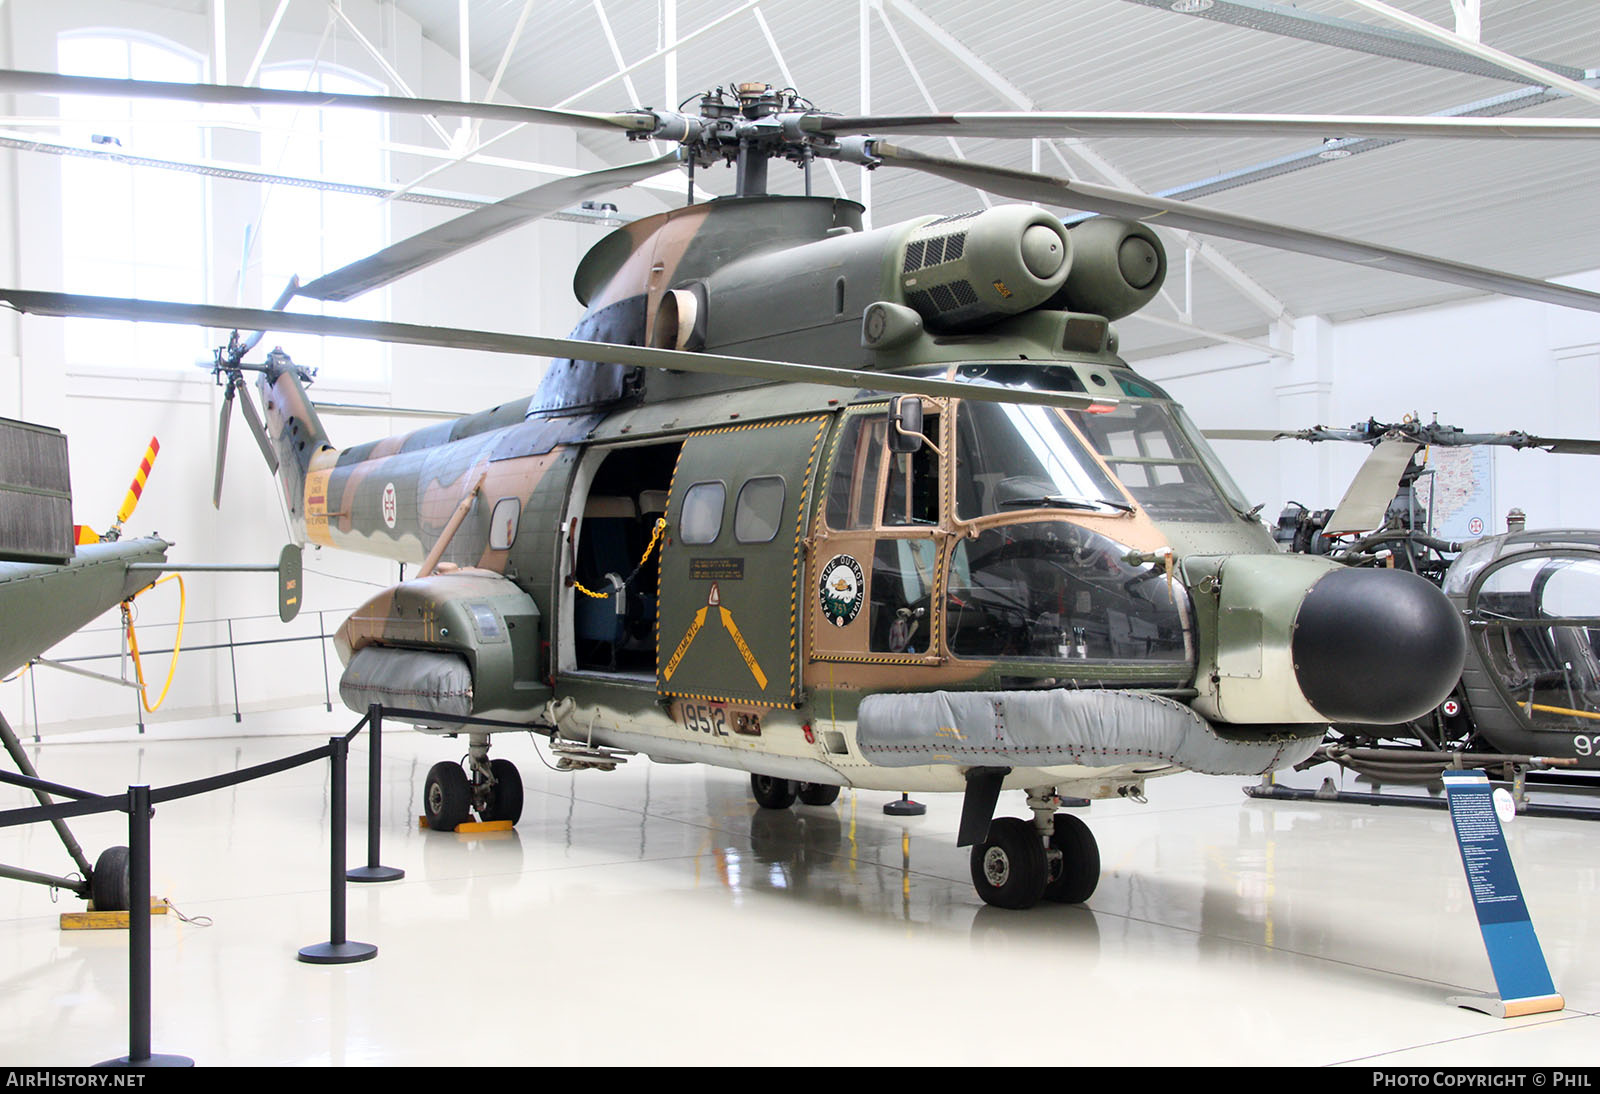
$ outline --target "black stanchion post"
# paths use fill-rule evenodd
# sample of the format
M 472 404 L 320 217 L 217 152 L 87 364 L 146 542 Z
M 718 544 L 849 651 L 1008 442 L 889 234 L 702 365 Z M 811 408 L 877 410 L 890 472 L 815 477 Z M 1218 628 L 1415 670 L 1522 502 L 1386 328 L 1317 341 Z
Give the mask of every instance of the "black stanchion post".
M 348 941 L 345 934 L 346 904 L 346 795 L 348 743 L 343 737 L 330 738 L 331 760 L 331 791 L 330 940 L 299 949 L 299 959 L 305 962 L 323 964 L 353 963 L 369 959 L 376 955 L 378 947 L 369 943 Z
M 153 1056 L 150 1051 L 151 1037 L 150 817 L 151 811 L 149 786 L 129 786 L 128 793 L 129 832 L 129 999 L 130 1022 L 129 1051 L 128 1056 L 102 1062 L 101 1067 L 140 1067 L 193 1066 L 193 1059 L 172 1055 Z
M 366 866 L 354 868 L 346 876 L 351 882 L 370 883 L 394 880 L 404 877 L 404 869 L 380 865 L 382 713 L 382 704 L 374 703 L 369 705 L 367 727 L 369 738 L 368 801 L 368 862 Z

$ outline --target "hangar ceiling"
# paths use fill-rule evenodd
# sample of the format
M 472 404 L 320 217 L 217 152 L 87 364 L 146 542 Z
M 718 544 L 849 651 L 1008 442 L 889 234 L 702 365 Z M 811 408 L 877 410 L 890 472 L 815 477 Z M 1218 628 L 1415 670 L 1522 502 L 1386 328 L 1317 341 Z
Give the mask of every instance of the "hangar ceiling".
M 706 91 L 751 81 L 793 87 L 823 111 L 878 114 L 971 111 L 1127 111 L 1600 118 L 1600 5 L 1588 0 L 1323 0 L 1047 0 L 1015 9 L 950 0 L 473 0 L 393 0 L 380 10 L 400 11 L 443 51 L 461 57 L 496 100 L 606 111 L 636 106 L 674 107 Z M 1039 140 L 895 138 L 908 147 L 1185 200 L 1229 212 L 1544 279 L 1600 269 L 1600 204 L 1592 199 L 1600 142 L 1251 138 L 1083 138 Z M 1173 264 L 1160 301 L 1121 324 L 1124 353 L 1138 358 L 1230 338 L 1266 345 L 1277 320 L 1316 315 L 1339 320 L 1469 297 L 1470 290 L 1226 240 L 1207 239 L 1162 229 Z M 926 174 L 828 163 L 813 171 L 816 191 L 864 201 L 872 224 L 965 211 L 999 199 Z M 330 33 L 365 47 L 371 43 L 335 0 L 280 0 L 258 4 L 265 49 L 280 19 L 325 21 Z M 610 134 L 582 132 L 578 142 L 603 164 L 638 161 L 646 149 Z M 506 124 L 487 122 L 454 155 L 490 154 Z M 781 163 L 772 168 L 772 190 L 801 193 L 802 174 Z M 714 168 L 696 177 L 702 193 L 732 190 L 732 172 Z M 436 169 L 400 185 L 450 188 L 450 169 Z M 450 95 L 456 74 L 429 74 L 429 95 Z M 183 0 L 167 5 L 199 12 L 220 7 L 209 0 Z
M 704 90 L 750 80 L 794 86 L 823 110 L 846 112 L 1073 110 L 1495 115 L 1534 117 L 1600 117 L 1600 94 L 1588 101 L 1413 29 L 1355 0 L 1303 0 L 1294 6 L 1258 0 L 1057 0 L 1011 9 L 956 0 L 813 0 L 805 4 L 731 0 L 470 0 L 465 7 L 466 51 L 475 70 L 517 102 L 606 110 L 637 105 L 670 107 Z M 909 146 L 1201 202 L 1221 209 L 1547 279 L 1600 267 L 1600 204 L 1592 199 L 1600 147 L 1577 142 L 1351 141 L 1332 149 L 1301 139 L 1104 139 L 1043 142 L 922 138 Z M 1200 241 L 1186 273 L 1184 236 L 1165 232 L 1174 264 L 1163 302 L 1148 310 L 1182 326 L 1126 321 L 1123 346 L 1138 357 L 1207 341 L 1200 331 L 1262 340 L 1276 311 L 1341 319 L 1463 298 L 1466 290 L 1227 241 Z M 1455 0 L 1455 6 L 1478 10 L 1484 47 L 1530 61 L 1559 78 L 1600 86 L 1600 6 L 1589 0 L 1480 0 Z M 873 224 L 980 207 L 979 192 L 925 176 L 880 169 L 865 183 Z M 438 45 L 458 53 L 464 17 L 457 5 L 396 0 Z M 1395 8 L 1451 31 L 1457 26 L 1452 0 L 1401 0 Z M 863 171 L 840 165 L 836 178 L 818 170 L 816 188 L 862 199 Z M 606 163 L 638 158 L 639 147 L 586 133 L 579 140 Z M 799 172 L 774 166 L 773 189 L 800 192 Z M 731 187 L 731 172 L 712 171 L 698 181 L 714 189 Z

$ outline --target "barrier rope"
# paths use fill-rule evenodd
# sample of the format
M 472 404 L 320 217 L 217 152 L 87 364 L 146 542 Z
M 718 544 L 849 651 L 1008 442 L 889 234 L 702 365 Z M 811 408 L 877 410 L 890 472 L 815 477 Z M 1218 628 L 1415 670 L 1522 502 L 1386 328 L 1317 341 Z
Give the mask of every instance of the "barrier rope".
M 633 583 L 656 548 L 666 526 L 665 518 L 658 518 L 653 529 L 651 539 L 640 559 L 639 563 L 622 583 L 620 588 L 627 588 Z M 579 592 L 594 599 L 607 599 L 612 595 L 612 591 L 596 592 L 588 589 L 574 579 L 573 586 Z

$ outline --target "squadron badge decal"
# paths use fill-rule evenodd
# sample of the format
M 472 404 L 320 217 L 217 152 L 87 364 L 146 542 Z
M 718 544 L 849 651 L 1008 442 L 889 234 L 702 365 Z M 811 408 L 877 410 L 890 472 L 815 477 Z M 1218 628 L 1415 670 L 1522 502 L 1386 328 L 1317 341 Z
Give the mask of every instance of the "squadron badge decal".
M 864 599 L 865 583 L 862 569 L 855 559 L 848 555 L 836 555 L 823 568 L 819 587 L 821 608 L 828 621 L 837 627 L 846 627 L 857 617 Z

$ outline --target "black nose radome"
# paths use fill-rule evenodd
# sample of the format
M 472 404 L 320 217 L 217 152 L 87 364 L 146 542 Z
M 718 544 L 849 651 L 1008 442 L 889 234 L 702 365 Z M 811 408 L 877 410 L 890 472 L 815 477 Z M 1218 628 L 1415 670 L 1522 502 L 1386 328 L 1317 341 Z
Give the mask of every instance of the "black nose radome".
M 1423 578 L 1402 570 L 1335 570 L 1316 582 L 1304 598 L 1297 613 L 1291 640 L 1291 652 L 1299 685 L 1307 701 L 1329 721 L 1395 724 L 1421 716 L 1445 699 L 1459 679 L 1466 651 L 1465 626 L 1442 592 Z

